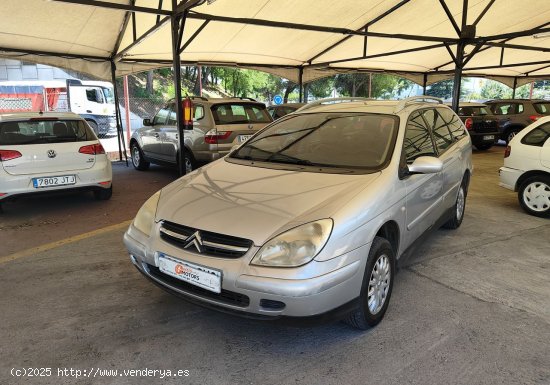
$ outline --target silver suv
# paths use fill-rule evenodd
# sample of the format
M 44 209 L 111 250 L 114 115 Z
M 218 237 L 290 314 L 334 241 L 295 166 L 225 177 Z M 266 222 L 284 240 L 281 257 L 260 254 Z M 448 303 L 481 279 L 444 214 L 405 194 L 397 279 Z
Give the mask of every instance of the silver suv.
M 207 163 L 222 157 L 228 153 L 234 145 L 244 142 L 272 120 L 264 104 L 249 98 L 222 98 L 210 99 L 203 97 L 193 97 L 194 116 L 193 121 L 193 130 L 184 131 L 184 158 L 186 173 L 190 172 L 201 164 Z M 148 119 L 144 119 L 142 128 L 134 131 L 130 143 L 132 162 L 137 170 L 147 170 L 150 163 L 176 166 L 178 161 L 179 142 L 176 121 L 175 102 L 173 101 L 158 111 L 152 121 Z
M 452 229 L 459 227 L 463 219 L 468 186 L 472 170 L 470 137 L 459 117 L 438 99 L 418 97 L 397 102 L 372 100 L 326 104 L 321 101 L 309 105 L 274 122 L 227 156 L 177 180 L 156 193 L 142 206 L 123 238 L 134 266 L 148 279 L 172 293 L 205 306 L 262 319 L 329 315 L 347 319 L 350 324 L 361 329 L 376 325 L 382 319 L 389 303 L 398 260 L 411 251 L 414 243 L 423 234 L 442 225 Z

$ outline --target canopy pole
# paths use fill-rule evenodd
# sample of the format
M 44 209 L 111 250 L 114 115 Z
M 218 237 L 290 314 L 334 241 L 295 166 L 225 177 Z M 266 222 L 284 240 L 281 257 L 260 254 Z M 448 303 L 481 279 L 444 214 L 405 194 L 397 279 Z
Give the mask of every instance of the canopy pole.
M 427 77 L 428 77 L 426 73 L 424 73 L 423 76 L 423 91 L 422 95 L 426 95 L 427 87 Z
M 299 102 L 302 103 L 303 101 L 303 67 L 299 67 Z
M 462 70 L 463 66 L 464 48 L 465 44 L 463 42 L 459 42 L 457 46 L 456 60 L 456 64 L 454 77 L 452 97 L 452 109 L 456 112 L 458 112 L 461 89 Z
M 181 62 L 179 50 L 179 46 L 180 22 L 184 22 L 187 12 L 183 13 L 183 17 L 179 16 L 174 12 L 171 18 L 172 46 L 173 62 L 173 79 L 175 87 L 175 95 L 176 117 L 178 132 L 179 143 L 178 160 L 178 171 L 180 176 L 185 175 L 186 169 L 184 162 L 184 134 L 183 127 L 184 127 L 183 116 L 181 83 Z M 172 0 L 172 9 L 175 10 L 178 4 L 178 0 Z
M 512 90 L 512 99 L 515 99 L 516 90 L 517 86 L 517 77 L 514 77 L 514 80 Z
M 122 121 L 118 92 L 116 84 L 116 66 L 115 62 L 111 59 L 111 74 L 112 78 L 113 88 L 115 103 L 115 110 L 117 129 L 119 156 L 119 161 L 123 160 L 122 156 L 123 152 L 126 163 L 127 168 L 128 166 L 128 160 L 126 150 L 126 145 L 123 136 L 124 136 L 121 123 Z

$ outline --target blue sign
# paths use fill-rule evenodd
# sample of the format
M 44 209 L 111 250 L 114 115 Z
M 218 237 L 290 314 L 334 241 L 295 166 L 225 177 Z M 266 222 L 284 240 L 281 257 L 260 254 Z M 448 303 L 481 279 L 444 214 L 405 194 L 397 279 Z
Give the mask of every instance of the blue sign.
M 281 95 L 275 95 L 273 99 L 274 104 L 279 105 L 283 103 L 283 99 Z

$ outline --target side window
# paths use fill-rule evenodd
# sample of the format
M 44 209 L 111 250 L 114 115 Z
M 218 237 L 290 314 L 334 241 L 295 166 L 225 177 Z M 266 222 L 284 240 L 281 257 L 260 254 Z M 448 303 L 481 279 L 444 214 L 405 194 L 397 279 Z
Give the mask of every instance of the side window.
M 419 156 L 435 156 L 435 151 L 431 136 L 423 118 L 422 117 L 422 111 L 415 111 L 410 117 L 406 127 L 403 149 L 406 162 L 410 164 Z
M 166 124 L 167 118 L 169 114 L 170 110 L 168 107 L 164 107 L 166 108 L 161 109 L 154 118 L 153 121 L 153 125 L 162 125 Z
M 166 125 L 171 126 L 177 126 L 177 117 L 174 105 L 170 110 L 166 124 Z
M 434 140 L 438 153 L 442 153 L 446 151 L 452 144 L 454 140 L 449 130 L 447 122 L 444 120 L 439 112 L 441 110 L 427 109 L 422 113 L 428 124 L 431 127 Z
M 521 143 L 528 145 L 537 146 L 542 147 L 546 141 L 550 138 L 550 123 L 546 123 L 534 129 L 522 138 Z
M 194 110 L 194 115 L 193 120 L 196 121 L 201 120 L 204 116 L 204 107 L 201 105 L 195 105 Z
M 448 125 L 448 127 L 454 140 L 459 140 L 467 135 L 464 127 L 460 119 L 456 114 L 449 110 L 445 109 L 440 109 L 442 110 L 438 110 L 443 119 Z
M 92 102 L 99 103 L 103 103 L 103 94 L 94 88 L 87 88 L 85 92 L 86 92 L 86 96 L 87 100 Z
M 519 113 L 523 113 L 524 109 L 524 108 L 523 104 L 518 104 L 516 105 L 517 109 L 516 113 L 521 114 Z

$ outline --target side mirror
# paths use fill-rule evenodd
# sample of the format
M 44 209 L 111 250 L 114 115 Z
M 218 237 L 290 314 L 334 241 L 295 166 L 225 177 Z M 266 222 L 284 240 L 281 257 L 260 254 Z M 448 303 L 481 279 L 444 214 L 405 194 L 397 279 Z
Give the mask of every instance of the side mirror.
M 143 126 L 152 126 L 152 123 L 150 118 L 144 118 L 143 121 Z
M 443 168 L 443 164 L 441 160 L 435 157 L 429 156 L 421 156 L 416 158 L 412 164 L 408 166 L 408 170 L 410 174 L 431 174 L 440 172 Z

